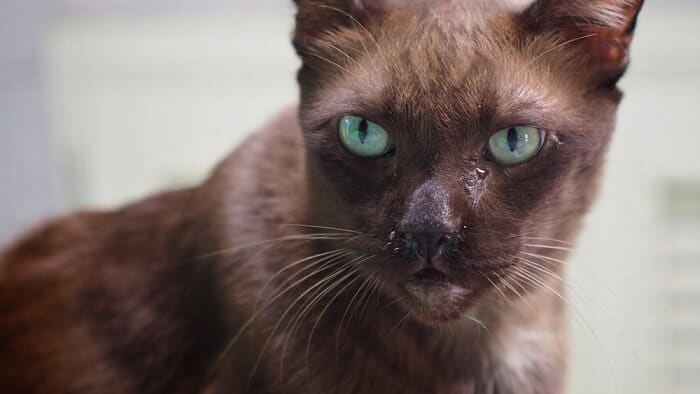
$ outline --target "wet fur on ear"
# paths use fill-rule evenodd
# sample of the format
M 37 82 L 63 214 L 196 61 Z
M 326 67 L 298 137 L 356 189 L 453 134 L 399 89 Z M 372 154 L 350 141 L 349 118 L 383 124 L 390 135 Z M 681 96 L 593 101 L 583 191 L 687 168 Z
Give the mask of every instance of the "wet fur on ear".
M 586 67 L 603 86 L 610 87 L 614 86 L 626 70 L 629 60 L 629 50 L 638 16 L 643 4 L 644 0 L 538 0 L 521 14 L 525 27 L 537 33 L 554 32 L 563 34 L 563 39 L 583 49 L 582 53 L 587 60 Z

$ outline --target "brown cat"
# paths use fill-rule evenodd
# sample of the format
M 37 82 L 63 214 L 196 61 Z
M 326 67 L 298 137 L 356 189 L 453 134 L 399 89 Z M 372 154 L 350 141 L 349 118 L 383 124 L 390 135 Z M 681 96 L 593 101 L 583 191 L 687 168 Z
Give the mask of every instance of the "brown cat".
M 302 60 L 300 108 L 286 111 L 236 150 L 199 187 L 159 195 L 113 212 L 79 214 L 51 221 L 0 255 L 0 393 L 375 393 L 550 394 L 563 392 L 566 358 L 562 266 L 583 217 L 594 198 L 621 93 L 614 87 L 626 68 L 630 41 L 642 0 L 541 0 L 521 11 L 486 0 L 401 1 L 299 0 L 294 45 Z

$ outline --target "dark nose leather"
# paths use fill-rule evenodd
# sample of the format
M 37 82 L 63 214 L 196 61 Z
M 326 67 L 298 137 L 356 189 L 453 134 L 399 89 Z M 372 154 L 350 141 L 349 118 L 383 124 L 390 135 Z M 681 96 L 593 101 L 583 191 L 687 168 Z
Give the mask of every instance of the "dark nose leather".
M 396 228 L 397 234 L 403 241 L 406 248 L 414 253 L 423 257 L 428 263 L 441 253 L 445 243 L 449 238 L 454 226 L 458 221 L 453 215 L 449 202 L 449 194 L 445 187 L 435 180 L 429 180 L 418 187 L 411 197 L 406 211 Z
M 399 232 L 398 235 L 405 244 L 406 248 L 416 255 L 420 256 L 426 260 L 426 263 L 430 264 L 442 251 L 443 246 L 449 238 L 450 234 L 444 231 L 437 229 L 429 229 L 417 230 L 409 232 Z

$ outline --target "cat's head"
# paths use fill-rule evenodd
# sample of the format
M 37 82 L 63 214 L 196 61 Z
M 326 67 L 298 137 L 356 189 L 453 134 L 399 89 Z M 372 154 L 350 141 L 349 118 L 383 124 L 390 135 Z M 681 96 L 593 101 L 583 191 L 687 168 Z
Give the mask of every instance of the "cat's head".
M 431 322 L 455 319 L 496 292 L 526 292 L 546 286 L 559 269 L 583 216 L 593 200 L 621 94 L 615 85 L 626 69 L 631 38 L 642 0 L 540 0 L 519 11 L 479 0 L 297 0 L 298 12 L 294 43 L 304 65 L 298 74 L 301 87 L 301 120 L 306 142 L 313 202 L 311 208 L 315 224 L 364 233 L 341 245 L 371 259 L 357 259 L 361 272 L 379 278 L 383 290 L 402 300 L 404 306 L 421 320 Z

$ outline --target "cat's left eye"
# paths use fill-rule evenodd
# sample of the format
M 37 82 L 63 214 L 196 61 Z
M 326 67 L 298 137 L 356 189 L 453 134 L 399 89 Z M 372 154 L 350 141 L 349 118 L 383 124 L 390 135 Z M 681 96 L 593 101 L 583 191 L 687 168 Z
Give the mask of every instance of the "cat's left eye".
M 542 147 L 544 142 L 544 134 L 542 130 L 532 126 L 515 126 L 507 129 L 501 130 L 492 135 L 488 144 L 488 150 L 490 154 L 499 164 L 506 165 L 515 165 L 523 163 L 533 158 L 538 154 Z
M 377 124 L 359 116 L 349 115 L 345 115 L 340 119 L 339 128 L 339 133 L 340 141 L 347 150 L 357 156 L 365 158 L 375 158 L 387 155 L 393 150 L 393 143 L 387 131 Z

